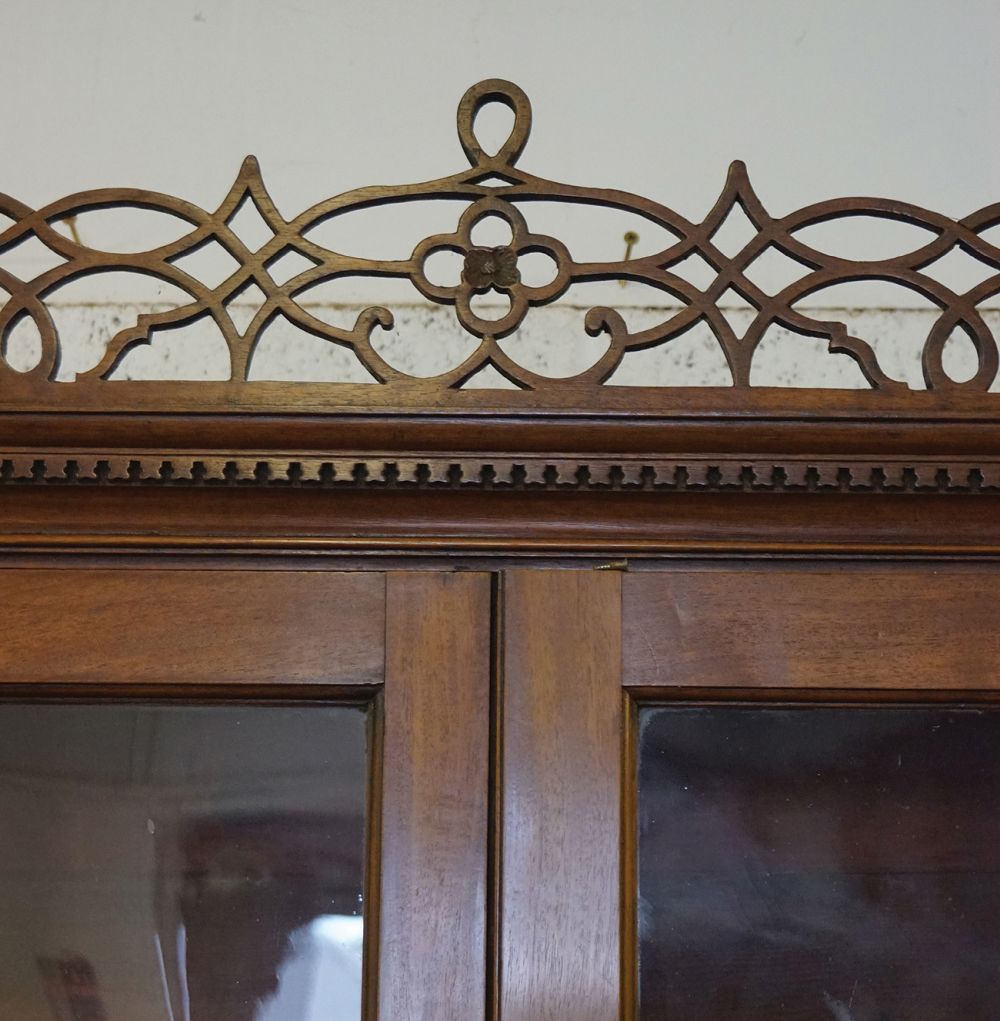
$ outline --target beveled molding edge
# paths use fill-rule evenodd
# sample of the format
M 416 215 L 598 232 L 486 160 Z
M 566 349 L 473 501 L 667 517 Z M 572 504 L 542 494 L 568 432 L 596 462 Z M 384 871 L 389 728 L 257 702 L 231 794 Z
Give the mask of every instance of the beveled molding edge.
M 715 492 L 916 493 L 971 494 L 1000 492 L 1000 460 L 987 462 L 913 459 L 775 458 L 728 459 L 715 457 L 631 458 L 496 458 L 472 457 L 406 458 L 339 455 L 332 458 L 219 453 L 153 452 L 108 454 L 65 451 L 47 453 L 35 451 L 0 452 L 0 486 L 230 487 L 389 490 L 528 490 L 652 492 Z

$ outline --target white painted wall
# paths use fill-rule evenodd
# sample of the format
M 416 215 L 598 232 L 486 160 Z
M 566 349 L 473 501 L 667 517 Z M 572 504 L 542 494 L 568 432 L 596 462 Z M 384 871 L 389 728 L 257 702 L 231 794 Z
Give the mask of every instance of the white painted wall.
M 887 194 L 959 217 L 1000 197 L 1000 134 L 993 129 L 1000 77 L 996 48 L 1000 7 L 988 0 L 668 0 L 648 2 L 438 0 L 432 4 L 353 0 L 240 0 L 5 0 L 0 10 L 0 88 L 7 101 L 7 135 L 0 162 L 0 189 L 35 207 L 72 191 L 110 185 L 134 185 L 175 194 L 211 208 L 221 200 L 247 152 L 259 155 L 267 185 L 282 212 L 290 216 L 323 197 L 361 184 L 421 180 L 456 171 L 464 162 L 454 129 L 454 108 L 465 87 L 482 77 L 503 76 L 518 82 L 533 100 L 536 125 L 521 165 L 558 180 L 621 187 L 660 199 L 696 220 L 713 204 L 731 158 L 745 159 L 760 197 L 774 213 L 842 194 Z M 922 305 L 896 288 L 871 288 L 815 301 L 823 307 L 890 307 L 873 342 L 903 352 L 901 376 L 919 385 L 916 358 L 929 316 L 905 311 Z M 134 300 L 98 278 L 66 295 L 80 353 L 103 313 L 90 304 Z M 796 377 L 800 361 L 839 385 L 856 372 L 842 357 L 811 361 L 810 342 L 795 343 L 777 359 L 776 376 Z M 359 226 L 347 239 L 374 250 L 426 225 L 423 220 L 382 215 Z M 560 225 L 615 258 L 631 220 L 606 215 L 591 222 Z M 430 365 L 435 346 L 425 333 L 383 338 L 388 354 L 401 364 Z M 694 363 L 694 382 L 713 380 L 714 342 L 691 340 L 677 364 Z M 558 345 L 568 311 L 555 310 L 531 326 L 528 343 Z M 329 372 L 329 352 L 288 350 L 282 372 Z M 909 235 L 861 234 L 861 246 L 909 247 Z M 611 292 L 617 304 L 645 306 L 649 299 L 634 285 Z M 374 299 L 369 285 L 332 296 L 349 307 Z M 391 294 L 412 322 L 421 318 L 409 294 Z M 146 355 L 133 374 L 160 371 L 164 358 Z M 185 369 L 187 375 L 211 374 L 210 358 Z M 69 358 L 85 368 L 90 355 Z

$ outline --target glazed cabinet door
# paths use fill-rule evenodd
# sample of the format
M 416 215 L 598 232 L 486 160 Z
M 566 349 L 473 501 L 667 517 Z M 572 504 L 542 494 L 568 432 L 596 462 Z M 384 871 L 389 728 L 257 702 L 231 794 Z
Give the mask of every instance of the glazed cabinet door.
M 482 574 L 135 568 L 29 568 L 0 570 L 5 613 L 0 658 L 0 1017 L 29 1021 L 391 1021 L 407 1018 L 457 1021 L 484 1014 L 490 686 L 490 579 Z
M 1000 1005 L 1000 646 L 995 637 L 1000 578 L 995 565 L 883 563 L 695 563 L 639 572 L 591 571 L 512 572 L 504 583 L 501 840 L 498 888 L 499 1004 L 502 1021 L 722 1021 L 876 1021 L 996 1018 Z

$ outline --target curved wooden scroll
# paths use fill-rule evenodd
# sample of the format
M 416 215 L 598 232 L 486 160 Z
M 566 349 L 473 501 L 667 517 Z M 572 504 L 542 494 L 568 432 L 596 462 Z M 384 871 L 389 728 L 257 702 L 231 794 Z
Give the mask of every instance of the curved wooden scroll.
M 37 330 L 42 354 L 33 370 L 22 374 L 0 359 L 0 408 L 217 409 L 252 408 L 318 411 L 339 407 L 566 409 L 663 411 L 675 406 L 713 408 L 716 399 L 678 394 L 675 388 L 617 387 L 608 382 L 627 353 L 670 344 L 698 324 L 707 323 L 721 348 L 734 383 L 722 405 L 757 407 L 748 392 L 754 356 L 769 327 L 827 340 L 829 350 L 853 358 L 883 406 L 941 407 L 942 399 L 967 401 L 987 392 L 997 376 L 1000 352 L 979 307 L 1000 292 L 1000 250 L 983 235 L 1000 221 L 1000 202 L 956 220 L 908 203 L 874 198 L 829 200 L 774 218 L 755 195 L 742 162 L 733 163 L 722 195 L 702 222 L 695 223 L 658 202 L 621 191 L 559 184 L 523 171 L 518 164 L 531 128 L 530 102 L 518 86 L 495 78 L 469 88 L 458 107 L 458 134 L 471 167 L 451 176 L 420 184 L 362 188 L 328 199 L 287 221 L 275 208 L 253 156 L 246 160 L 229 194 L 214 212 L 167 195 L 134 189 L 104 189 L 79 193 L 35 210 L 0 194 L 0 213 L 13 222 L 0 233 L 0 287 L 10 295 L 0 312 L 4 354 L 13 329 L 27 318 Z M 381 305 L 362 310 L 351 329 L 331 326 L 304 307 L 313 288 L 346 276 L 406 279 L 430 301 L 453 308 L 459 322 L 479 343 L 462 363 L 432 378 L 413 376 L 388 363 L 372 343 L 373 330 L 392 328 L 393 313 Z M 529 308 L 557 301 L 574 283 L 635 280 L 663 294 L 664 321 L 632 331 L 618 309 L 594 306 L 583 317 L 588 334 L 605 337 L 607 347 L 591 366 L 568 378 L 547 378 L 519 363 L 501 342 L 519 329 Z M 918 293 L 941 309 L 922 347 L 923 375 L 930 394 L 915 395 L 883 369 L 870 342 L 851 334 L 844 323 L 816 319 L 796 303 L 830 285 L 872 280 L 891 282 Z M 70 281 L 107 271 L 127 271 L 154 277 L 184 291 L 189 301 L 139 318 L 113 336 L 101 361 L 71 383 L 56 381 L 63 343 L 46 300 Z M 454 231 L 426 238 L 404 259 L 376 260 L 330 250 L 311 237 L 319 225 L 363 208 L 442 199 L 458 204 Z M 601 262 L 578 261 L 563 241 L 531 231 L 530 203 L 537 201 L 606 207 L 636 214 L 672 235 L 666 248 L 640 257 Z M 214 321 L 229 348 L 230 381 L 188 383 L 111 380 L 124 358 L 158 331 L 206 319 Z M 249 383 L 253 355 L 264 331 L 280 315 L 313 336 L 350 349 L 376 383 Z M 135 253 L 112 253 L 89 248 L 56 228 L 79 213 L 123 208 L 150 210 L 183 220 L 191 228 L 171 243 Z M 808 226 L 856 216 L 893 220 L 925 229 L 930 238 L 917 249 L 888 258 L 864 261 L 835 257 L 808 245 L 797 235 Z M 960 294 L 936 279 L 928 267 L 955 249 L 978 261 L 987 278 Z M 494 155 L 487 154 L 475 131 L 476 114 L 488 103 L 506 104 L 515 114 L 510 136 Z M 62 261 L 26 281 L 3 267 L 3 255 L 33 238 Z M 213 288 L 184 268 L 184 258 L 211 244 L 222 245 L 237 267 Z M 801 267 L 801 275 L 775 293 L 766 293 L 747 272 L 767 252 L 777 252 Z M 976 371 L 963 383 L 950 379 L 941 359 L 947 341 L 956 329 L 965 333 L 976 349 Z M 757 231 L 734 255 L 725 255 L 714 239 L 728 217 L 739 207 Z M 255 206 L 271 237 L 255 250 L 233 230 L 233 220 L 248 202 Z M 426 261 L 442 249 L 462 256 L 465 268 L 454 287 L 429 280 Z M 473 243 L 472 228 L 490 216 L 506 222 L 513 237 L 508 245 L 490 248 Z M 254 284 L 264 299 L 246 330 L 237 330 L 227 306 Z M 747 332 L 739 337 L 718 305 L 731 290 L 755 310 Z M 540 252 L 553 262 L 552 278 L 540 287 L 523 281 L 519 261 Z M 517 390 L 462 390 L 464 383 L 490 365 Z M 488 293 L 507 298 L 510 310 L 491 320 L 473 309 L 473 298 Z M 681 264 L 692 255 L 704 260 L 716 275 L 702 288 L 685 278 Z M 305 268 L 279 285 L 270 272 L 276 264 L 293 253 Z

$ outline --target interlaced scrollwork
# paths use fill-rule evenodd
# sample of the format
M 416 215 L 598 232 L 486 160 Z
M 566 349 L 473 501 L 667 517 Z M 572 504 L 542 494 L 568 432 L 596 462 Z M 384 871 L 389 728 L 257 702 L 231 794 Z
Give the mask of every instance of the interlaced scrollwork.
M 64 261 L 27 281 L 0 267 L 0 287 L 10 295 L 0 314 L 4 353 L 13 328 L 28 317 L 41 338 L 42 357 L 30 373 L 15 372 L 4 359 L 0 365 L 0 385 L 8 392 L 66 389 L 56 381 L 61 349 L 59 333 L 46 300 L 68 282 L 110 270 L 146 274 L 180 288 L 190 300 L 165 310 L 143 315 L 112 338 L 100 363 L 77 377 L 76 386 L 106 382 L 131 350 L 149 341 L 152 330 L 186 325 L 210 316 L 228 344 L 232 384 L 246 384 L 255 349 L 266 327 L 280 314 L 313 336 L 350 348 L 379 384 L 406 388 L 415 378 L 388 363 L 371 343 L 374 329 L 392 329 L 393 313 L 383 306 L 364 309 L 350 329 L 321 321 L 300 302 L 303 295 L 319 284 L 351 276 L 407 279 L 430 301 L 454 308 L 458 321 L 479 343 L 461 364 L 420 384 L 424 397 L 457 389 L 488 365 L 519 387 L 542 395 L 568 386 L 578 393 L 605 385 L 627 353 L 670 343 L 699 323 L 707 323 L 722 349 L 736 389 L 749 388 L 754 354 L 770 326 L 828 340 L 828 350 L 853 358 L 874 390 L 899 394 L 906 386 L 886 375 L 870 342 L 851 334 L 844 323 L 820 320 L 797 306 L 805 297 L 834 284 L 871 280 L 901 285 L 929 299 L 940 311 L 922 347 L 922 369 L 928 390 L 986 391 L 994 383 L 1000 363 L 997 341 L 978 308 L 1000 292 L 1000 250 L 982 235 L 1000 222 L 1000 202 L 958 221 L 905 202 L 859 197 L 820 202 L 780 217 L 771 216 L 753 191 L 743 164 L 733 163 L 722 196 L 699 224 L 656 202 L 624 192 L 559 184 L 530 174 L 517 165 L 529 135 L 532 114 L 526 95 L 514 84 L 491 79 L 471 87 L 458 106 L 458 134 L 471 167 L 451 176 L 420 184 L 363 188 L 323 201 L 288 221 L 279 213 L 264 186 L 256 160 L 248 157 L 224 202 L 213 212 L 165 194 L 129 189 L 105 189 L 76 194 L 36 210 L 0 194 L 0 214 L 14 221 L 0 233 L 0 255 L 34 237 Z M 554 303 L 574 283 L 632 280 L 659 290 L 670 307 L 660 323 L 633 332 L 613 307 L 592 307 L 584 316 L 587 333 L 607 340 L 607 349 L 589 368 L 567 379 L 542 376 L 517 363 L 499 342 L 519 328 L 529 307 Z M 310 235 L 320 224 L 362 208 L 443 198 L 465 202 L 452 233 L 438 234 L 418 243 L 409 258 L 390 260 L 363 258 L 321 246 Z M 531 232 L 531 201 L 603 206 L 634 213 L 668 231 L 675 239 L 661 250 L 639 257 L 598 262 L 577 261 L 559 239 Z M 132 207 L 168 214 L 189 223 L 191 229 L 169 244 L 136 253 L 107 253 L 84 245 L 56 228 L 60 222 L 89 211 Z M 846 217 L 875 217 L 922 227 L 934 236 L 918 249 L 889 258 L 865 261 L 836 257 L 805 244 L 796 234 L 809 226 Z M 955 248 L 988 269 L 987 278 L 964 292 L 946 286 L 924 270 Z M 510 136 L 494 155 L 485 152 L 473 128 L 477 113 L 491 101 L 507 105 L 515 116 Z M 235 260 L 236 269 L 216 286 L 208 286 L 181 266 L 183 259 L 215 241 Z M 748 268 L 770 248 L 801 266 L 801 275 L 772 295 L 748 277 Z M 972 378 L 957 384 L 941 363 L 945 344 L 956 329 L 964 332 L 973 343 L 978 361 Z M 738 206 L 757 232 L 733 255 L 725 255 L 714 239 L 718 230 Z M 254 251 L 232 228 L 233 219 L 247 202 L 254 204 L 273 236 Z M 465 262 L 459 284 L 445 287 L 428 279 L 424 264 L 440 249 L 459 254 Z M 252 284 L 261 290 L 263 302 L 244 331 L 236 328 L 226 305 Z M 719 307 L 720 297 L 733 290 L 755 311 L 748 329 L 739 337 Z M 555 265 L 554 277 L 542 287 L 525 284 L 518 262 L 529 253 L 544 253 Z M 512 236 L 510 244 L 490 247 L 473 243 L 473 227 L 487 216 L 506 221 Z M 685 279 L 679 264 L 695 254 L 711 266 L 715 278 L 702 288 Z M 476 294 L 505 296 L 511 307 L 498 319 L 483 318 L 472 306 Z M 270 273 L 275 264 L 294 252 L 307 267 L 279 284 Z

